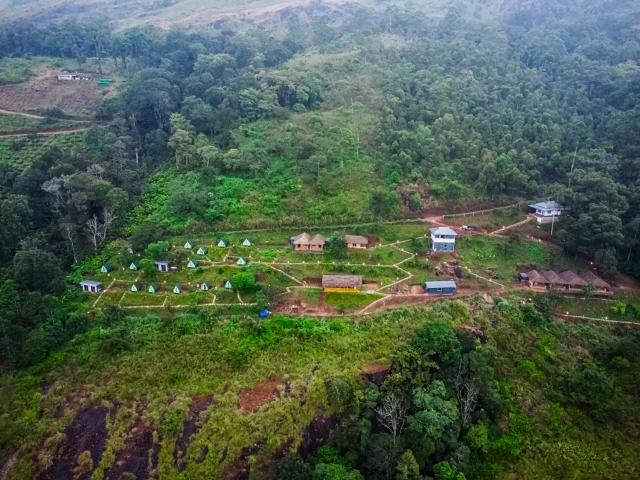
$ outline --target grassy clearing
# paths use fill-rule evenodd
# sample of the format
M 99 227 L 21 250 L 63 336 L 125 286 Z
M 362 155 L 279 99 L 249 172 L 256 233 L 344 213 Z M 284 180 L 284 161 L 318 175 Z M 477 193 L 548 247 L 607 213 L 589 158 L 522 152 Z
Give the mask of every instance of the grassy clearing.
M 345 313 L 357 311 L 363 308 L 374 301 L 382 297 L 383 296 L 378 294 L 352 293 L 342 293 L 333 292 L 326 294 L 324 300 L 325 303 L 335 308 L 341 313 Z
M 469 224 L 475 225 L 479 228 L 488 231 L 492 231 L 508 225 L 516 223 L 525 218 L 525 216 L 521 208 L 513 208 L 511 209 L 498 210 L 486 213 L 476 215 L 462 216 L 447 217 L 446 222 L 451 225 L 458 226 Z
M 520 265 L 534 265 L 541 269 L 548 268 L 560 269 L 575 268 L 581 268 L 581 264 L 558 254 L 554 254 L 550 248 L 544 244 L 532 241 L 521 241 L 511 242 L 506 239 L 474 236 L 460 238 L 457 243 L 456 248 L 459 253 L 461 264 L 482 275 L 488 275 L 504 282 L 510 282 L 515 278 L 516 267 Z
M 18 83 L 26 80 L 31 76 L 32 72 L 30 62 L 25 59 L 19 58 L 0 58 L 0 84 L 13 83 Z
M 637 315 L 632 305 L 639 305 L 626 298 L 622 298 L 611 300 L 562 297 L 556 311 L 560 313 L 567 313 L 575 315 L 614 320 L 640 322 L 640 310 Z

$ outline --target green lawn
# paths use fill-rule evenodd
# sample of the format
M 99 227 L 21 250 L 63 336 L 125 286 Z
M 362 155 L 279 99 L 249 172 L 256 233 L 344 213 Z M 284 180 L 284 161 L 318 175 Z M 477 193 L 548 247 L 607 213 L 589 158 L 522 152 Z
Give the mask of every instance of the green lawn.
M 515 277 L 517 267 L 521 265 L 534 265 L 540 269 L 555 269 L 582 268 L 581 263 L 572 260 L 560 254 L 556 254 L 547 246 L 541 243 L 523 240 L 514 242 L 510 242 L 506 239 L 490 237 L 471 236 L 460 238 L 456 244 L 456 249 L 460 256 L 460 264 L 483 276 L 491 276 L 503 282 L 511 282 Z
M 377 294 L 355 293 L 345 293 L 331 292 L 326 294 L 324 300 L 326 304 L 338 309 L 341 313 L 345 313 L 357 311 L 365 307 L 365 306 L 382 297 L 382 295 Z

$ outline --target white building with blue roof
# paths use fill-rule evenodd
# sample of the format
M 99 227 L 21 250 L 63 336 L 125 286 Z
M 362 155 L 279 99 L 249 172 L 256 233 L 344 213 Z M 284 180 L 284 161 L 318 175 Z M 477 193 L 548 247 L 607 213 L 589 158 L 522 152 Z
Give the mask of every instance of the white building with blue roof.
M 538 224 L 542 224 L 551 223 L 558 220 L 559 217 L 561 217 L 565 209 L 562 205 L 555 201 L 550 200 L 529 205 L 529 207 L 535 210 L 535 217 Z
M 430 229 L 432 250 L 435 252 L 453 252 L 455 249 L 455 242 L 458 234 L 455 231 L 449 227 L 435 227 Z

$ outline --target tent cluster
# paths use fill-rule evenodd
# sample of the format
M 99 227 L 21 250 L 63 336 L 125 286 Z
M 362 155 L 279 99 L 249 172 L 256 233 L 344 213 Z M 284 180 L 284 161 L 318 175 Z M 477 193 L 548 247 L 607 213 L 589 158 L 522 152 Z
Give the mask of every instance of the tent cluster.
M 219 248 L 225 248 L 229 246 L 229 240 L 225 239 L 220 239 L 214 244 Z M 197 247 L 196 255 L 206 255 L 208 252 L 208 248 L 203 245 Z M 194 242 L 187 240 L 183 246 L 184 249 L 191 250 L 194 248 Z M 245 238 L 241 243 L 241 247 L 250 247 L 254 244 L 247 238 Z
M 152 283 L 148 284 L 145 288 L 142 284 L 135 282 L 130 286 L 130 291 L 134 293 L 143 292 L 145 291 L 152 294 L 158 293 L 161 289 L 160 285 L 156 283 Z M 196 289 L 202 291 L 209 291 L 212 287 L 212 283 L 204 281 L 196 284 Z M 180 294 L 186 288 L 181 284 L 177 284 L 172 287 L 171 291 L 175 294 Z

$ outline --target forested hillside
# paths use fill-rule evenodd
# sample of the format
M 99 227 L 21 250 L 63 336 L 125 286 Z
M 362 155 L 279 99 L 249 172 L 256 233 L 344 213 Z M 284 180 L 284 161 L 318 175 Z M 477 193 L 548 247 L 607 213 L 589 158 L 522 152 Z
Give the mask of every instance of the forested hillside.
M 116 82 L 108 92 L 90 92 L 101 106 L 79 119 L 53 104 L 32 112 L 3 112 L 0 121 L 0 181 L 0 460 L 11 459 L 10 478 L 63 478 L 72 469 L 76 478 L 120 478 L 110 467 L 128 436 L 130 422 L 144 422 L 145 445 L 156 455 L 139 478 L 207 478 L 251 470 L 252 478 L 417 478 L 433 474 L 438 480 L 468 478 L 637 478 L 637 430 L 631 406 L 637 399 L 637 334 L 598 328 L 554 325 L 553 315 L 561 303 L 553 294 L 534 299 L 510 298 L 491 308 L 481 301 L 375 315 L 362 321 L 272 318 L 263 325 L 240 308 L 185 311 L 121 310 L 122 300 L 101 308 L 78 291 L 78 281 L 116 258 L 124 270 L 143 254 L 142 268 L 165 257 L 178 240 L 241 230 L 328 227 L 368 224 L 392 244 L 404 230 L 385 231 L 382 222 L 552 198 L 567 207 L 564 217 L 545 238 L 562 264 L 590 265 L 612 283 L 620 273 L 640 278 L 640 6 L 635 1 L 383 2 L 213 2 L 208 7 L 187 2 L 125 2 L 121 10 L 98 2 L 0 2 L 0 86 L 24 83 L 51 68 L 87 71 Z M 110 436 L 99 450 L 67 445 L 61 436 L 82 408 L 93 408 Z M 253 417 L 234 411 L 240 393 L 268 377 L 279 389 L 277 406 L 259 411 L 256 433 L 247 428 Z M 296 268 L 278 272 L 263 290 L 249 277 L 244 295 L 263 307 L 278 300 L 283 276 L 296 280 Z M 183 421 L 199 422 L 193 398 L 222 406 L 195 431 L 199 452 L 178 443 Z M 514 236 L 493 257 L 522 254 L 524 264 L 538 253 Z M 358 375 L 372 362 L 386 365 L 387 380 L 371 386 Z M 425 246 L 414 240 L 408 250 L 385 251 L 394 269 L 408 260 L 393 255 L 423 255 Z M 20 134 L 27 124 L 63 130 L 48 138 Z M 322 421 L 336 428 L 337 436 L 329 443 Z M 334 264 L 345 256 L 338 247 L 327 254 Z M 150 370 L 160 359 L 169 363 L 161 374 Z M 382 410 L 395 417 L 395 427 L 378 417 Z M 316 437 L 301 428 L 318 420 Z M 97 20 L 86 15 L 89 6 L 103 15 Z M 282 422 L 276 435 L 269 432 L 272 421 Z M 467 243 L 469 250 L 495 246 Z M 396 270 L 381 282 L 398 281 Z M 406 264 L 411 275 L 423 267 Z M 281 255 L 273 246 L 264 257 Z

